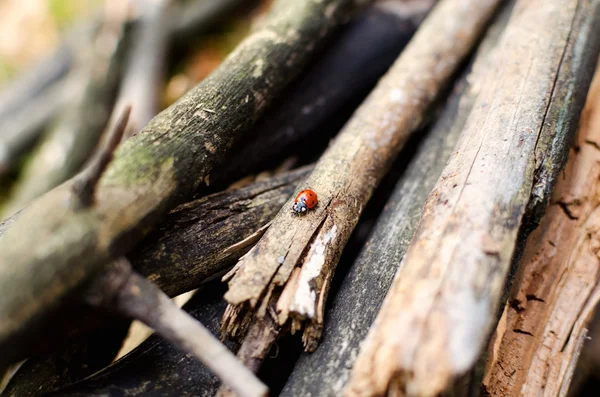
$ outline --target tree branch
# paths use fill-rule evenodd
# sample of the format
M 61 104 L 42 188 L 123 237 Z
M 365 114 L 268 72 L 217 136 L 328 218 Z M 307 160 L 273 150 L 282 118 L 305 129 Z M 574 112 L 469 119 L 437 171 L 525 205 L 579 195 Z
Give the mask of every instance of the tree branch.
M 544 134 L 551 133 L 551 140 L 563 146 L 572 134 L 575 124 L 562 122 L 560 109 L 567 106 L 569 115 L 578 115 L 594 68 L 583 68 L 577 76 L 578 84 L 572 84 L 571 70 L 581 63 L 589 65 L 598 58 L 598 39 L 588 28 L 598 22 L 598 2 L 573 1 L 518 1 L 503 37 L 500 53 L 494 68 L 486 78 L 455 152 L 428 200 L 417 232 L 403 260 L 403 266 L 397 276 L 357 360 L 347 390 L 348 395 L 367 396 L 391 393 L 415 395 L 435 395 L 445 390 L 451 382 L 474 366 L 488 337 L 503 294 L 503 288 L 515 248 L 520 227 L 543 164 L 536 161 L 538 154 L 548 155 L 551 149 L 543 144 Z M 563 166 L 559 161 L 552 161 L 556 171 Z
M 361 344 L 374 320 L 415 231 L 426 199 L 439 177 L 456 144 L 471 111 L 485 75 L 494 62 L 493 54 L 497 49 L 497 43 L 510 16 L 511 4 L 505 4 L 500 16 L 488 30 L 472 62 L 455 85 L 449 98 L 443 101 L 443 110 L 423 141 L 419 143 L 417 152 L 396 186 L 367 241 L 357 258 L 350 264 L 340 262 L 340 270 L 349 265 L 348 273 L 344 275 L 338 290 L 332 295 L 325 318 L 323 339 L 315 352 L 301 355 L 280 396 L 329 395 L 341 395 L 349 376 Z M 336 279 L 342 275 L 336 273 Z
M 470 51 L 498 3 L 494 1 L 467 2 L 467 7 L 452 0 L 440 3 L 430 14 L 400 57 L 357 111 L 321 159 L 302 187 L 314 190 L 319 195 L 319 204 L 313 211 L 300 218 L 292 214 L 290 200 L 277 216 L 261 240 L 238 264 L 230 274 L 229 289 L 225 297 L 231 307 L 224 317 L 224 328 L 229 333 L 238 330 L 250 315 L 262 317 L 276 310 L 279 325 L 291 323 L 292 332 L 301 329 L 304 321 L 303 339 L 306 350 L 314 350 L 321 334 L 324 315 L 323 309 L 331 279 L 340 254 L 364 206 L 387 169 L 410 135 L 419 125 L 431 103 Z M 448 23 L 448 18 L 461 23 Z
M 51 307 L 56 307 L 79 285 L 102 270 L 113 258 L 126 252 L 170 209 L 190 196 L 210 175 L 236 139 L 249 129 L 267 106 L 298 73 L 321 42 L 343 22 L 356 3 L 351 0 L 302 0 L 291 5 L 287 2 L 277 2 L 266 24 L 243 41 L 215 72 L 171 107 L 164 111 L 139 133 L 120 146 L 96 189 L 96 200 L 94 206 L 85 211 L 74 211 L 65 205 L 71 195 L 72 181 L 67 182 L 37 200 L 19 215 L 18 219 L 0 240 L 0 288 L 4 294 L 0 304 L 0 315 L 4 320 L 0 326 L 0 347 L 4 353 L 1 360 L 12 360 L 20 333 L 46 319 Z
M 536 394 L 561 395 L 568 389 L 570 382 L 569 370 L 577 360 L 581 348 L 580 339 L 585 337 L 593 311 L 600 299 L 600 286 L 597 281 L 600 274 L 600 261 L 594 248 L 598 242 L 596 234 L 600 220 L 599 216 L 600 197 L 595 189 L 590 189 L 600 179 L 600 152 L 594 143 L 600 141 L 600 76 L 598 70 L 585 108 L 581 116 L 578 137 L 571 150 L 564 174 L 558 181 L 549 206 L 538 228 L 529 236 L 511 294 L 489 346 L 487 367 L 482 389 L 490 395 Z

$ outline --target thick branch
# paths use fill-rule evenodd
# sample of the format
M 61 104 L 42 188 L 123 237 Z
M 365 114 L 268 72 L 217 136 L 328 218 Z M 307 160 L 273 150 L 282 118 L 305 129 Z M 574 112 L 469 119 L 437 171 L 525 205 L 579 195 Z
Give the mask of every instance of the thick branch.
M 551 203 L 539 226 L 528 239 L 512 291 L 494 336 L 489 346 L 489 358 L 483 385 L 484 391 L 490 395 L 564 395 L 570 384 L 569 369 L 577 359 L 580 351 L 579 340 L 585 337 L 590 318 L 600 298 L 600 259 L 597 252 L 599 242 L 597 232 L 600 225 L 600 196 L 594 187 L 600 178 L 600 152 L 596 146 L 600 141 L 600 75 L 597 73 L 582 116 L 577 141 L 572 148 L 564 174 L 558 181 Z
M 454 90 L 444 105 L 444 109 L 425 139 L 420 144 L 415 156 L 399 181 L 379 218 L 370 237 L 344 277 L 327 310 L 323 339 L 315 353 L 301 355 L 280 396 L 331 395 L 341 395 L 359 350 L 360 346 L 374 320 L 417 226 L 425 200 L 438 179 L 458 140 L 480 88 L 479 83 L 493 61 L 493 52 L 510 14 L 510 7 L 504 6 L 500 17 L 488 31 L 473 62 L 456 84 Z
M 544 148 L 545 134 L 550 134 L 550 141 L 565 143 L 572 134 L 575 123 L 560 123 L 560 110 L 566 107 L 569 115 L 579 114 L 594 68 L 590 67 L 598 56 L 598 38 L 590 30 L 598 21 L 600 3 L 585 1 L 545 1 L 518 1 L 500 45 L 501 50 L 494 68 L 488 74 L 457 148 L 428 200 L 417 232 L 403 260 L 403 264 L 356 362 L 347 391 L 349 395 L 368 396 L 392 393 L 414 395 L 435 395 L 446 389 L 451 381 L 473 366 L 488 338 L 502 294 L 521 223 L 544 163 L 536 162 L 539 149 L 546 156 L 552 150 Z M 589 66 L 580 70 L 574 83 L 572 72 L 581 63 Z M 563 165 L 558 161 L 552 161 L 556 171 Z
M 303 338 L 306 350 L 313 350 L 320 336 L 324 317 L 323 310 L 330 282 L 340 254 L 364 206 L 393 159 L 419 124 L 434 99 L 470 51 L 498 3 L 494 1 L 459 2 L 452 0 L 442 2 L 430 14 L 400 57 L 357 111 L 321 159 L 302 187 L 313 189 L 319 196 L 319 205 L 304 217 L 293 216 L 290 202 L 283 208 L 258 244 L 239 262 L 230 275 L 229 290 L 225 297 L 232 307 L 224 319 L 226 329 L 230 332 L 239 329 L 239 322 L 247 318 L 246 309 L 260 317 L 276 309 L 280 326 L 290 322 L 292 331 L 301 329 L 303 320 L 307 320 Z M 281 296 L 273 306 L 265 310 L 264 305 L 270 306 L 270 296 Z
M 75 211 L 64 204 L 70 198 L 72 181 L 67 182 L 37 200 L 22 213 L 0 241 L 0 289 L 4 294 L 0 304 L 0 315 L 4 320 L 0 326 L 0 347 L 8 353 L 1 358 L 10 360 L 18 334 L 48 313 L 48 308 L 56 305 L 86 279 L 100 271 L 112 258 L 127 251 L 166 211 L 185 199 L 204 182 L 208 181 L 213 170 L 236 139 L 250 128 L 266 107 L 296 75 L 321 42 L 343 21 L 355 5 L 353 0 L 305 0 L 292 3 L 278 2 L 267 23 L 241 43 L 214 73 L 175 104 L 156 117 L 139 133 L 121 145 L 97 188 L 95 206 L 84 211 Z

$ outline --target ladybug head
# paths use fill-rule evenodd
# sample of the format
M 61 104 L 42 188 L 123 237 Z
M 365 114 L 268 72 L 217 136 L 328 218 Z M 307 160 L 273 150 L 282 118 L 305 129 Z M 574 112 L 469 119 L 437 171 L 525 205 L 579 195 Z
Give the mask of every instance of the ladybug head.
M 300 201 L 294 203 L 292 208 L 295 213 L 298 214 L 305 213 L 308 209 L 304 201 L 305 200 L 298 200 Z

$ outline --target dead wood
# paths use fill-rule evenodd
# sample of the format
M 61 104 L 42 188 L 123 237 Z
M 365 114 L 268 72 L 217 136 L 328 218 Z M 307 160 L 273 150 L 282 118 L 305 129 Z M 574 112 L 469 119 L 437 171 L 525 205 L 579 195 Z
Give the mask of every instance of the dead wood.
M 436 182 L 456 144 L 481 87 L 479 83 L 493 61 L 493 53 L 510 14 L 511 6 L 507 3 L 499 17 L 488 31 L 471 64 L 455 85 L 453 92 L 445 102 L 443 111 L 422 142 L 407 169 L 399 181 L 378 220 L 373 231 L 356 260 L 352 263 L 339 288 L 333 296 L 326 312 L 323 337 L 318 349 L 314 353 L 304 354 L 300 357 L 280 396 L 326 396 L 341 395 L 343 387 L 347 382 L 361 343 L 375 318 L 418 223 L 425 200 Z
M 148 0 L 135 2 L 138 16 L 132 34 L 132 46 L 125 58 L 125 69 L 113 115 L 118 115 L 123 107 L 131 106 L 131 115 L 125 136 L 126 138 L 141 130 L 160 110 L 159 106 L 167 60 L 169 28 L 167 29 L 168 23 L 173 20 L 172 13 L 174 0 L 146 1 Z
M 75 98 L 74 94 L 82 84 L 81 80 L 74 75 L 79 54 L 88 51 L 93 36 L 102 22 L 102 15 L 95 15 L 89 20 L 83 22 L 66 35 L 64 40 L 56 51 L 32 70 L 17 78 L 0 97 L 0 175 L 11 168 L 22 154 L 39 136 L 44 130 Z M 180 3 L 166 25 L 166 33 L 172 46 L 178 46 L 188 44 L 202 34 L 223 20 L 224 16 L 243 4 L 247 4 L 249 0 L 206 0 L 188 2 L 184 5 Z M 130 22 L 135 30 L 135 19 Z
M 158 229 L 149 235 L 138 248 L 128 255 L 135 269 L 157 284 L 168 295 L 175 296 L 198 287 L 203 282 L 216 276 L 232 266 L 238 258 L 247 252 L 261 237 L 266 227 L 293 193 L 299 181 L 307 175 L 312 168 L 302 168 L 239 189 L 214 194 L 180 206 L 167 215 L 165 220 Z
M 19 334 L 48 318 L 49 308 L 59 306 L 75 288 L 100 271 L 114 258 L 129 250 L 168 210 L 188 197 L 202 184 L 209 181 L 211 173 L 235 140 L 250 128 L 267 106 L 297 74 L 321 42 L 343 22 L 356 5 L 353 0 L 305 0 L 292 3 L 277 2 L 266 24 L 243 41 L 213 74 L 173 105 L 154 118 L 140 133 L 129 139 L 119 148 L 97 187 L 94 207 L 78 211 L 65 205 L 71 197 L 72 181 L 65 183 L 37 200 L 20 214 L 17 220 L 0 240 L 0 289 L 4 292 L 0 304 L 0 315 L 4 320 L 0 327 L 0 346 L 3 352 L 2 361 L 13 361 L 16 347 Z
M 244 256 L 229 275 L 229 289 L 225 297 L 230 305 L 224 317 L 224 328 L 230 335 L 243 334 L 245 324 L 251 322 L 252 316 L 263 317 L 276 312 L 279 325 L 290 324 L 292 332 L 301 330 L 304 321 L 303 339 L 306 350 L 314 350 L 321 334 L 326 296 L 338 258 L 364 206 L 393 159 L 419 124 L 430 104 L 469 52 L 498 3 L 494 1 L 467 2 L 465 7 L 451 0 L 442 2 L 432 11 L 397 61 L 356 113 L 320 160 L 313 172 L 300 187 L 313 189 L 319 196 L 319 205 L 304 217 L 292 216 L 291 201 L 287 203 L 257 245 Z M 253 343 L 248 338 L 243 343 Z
M 427 201 L 418 230 L 404 258 L 399 272 L 357 360 L 346 393 L 350 395 L 363 396 L 380 395 L 386 392 L 412 396 L 436 395 L 448 387 L 453 379 L 469 370 L 474 364 L 488 338 L 498 307 L 522 220 L 531 197 L 536 202 L 546 189 L 536 189 L 539 185 L 552 187 L 552 179 L 538 180 L 539 175 L 557 173 L 562 167 L 559 156 L 552 155 L 565 147 L 576 126 L 598 54 L 597 38 L 589 28 L 597 23 L 599 3 L 587 1 L 518 1 L 500 44 L 500 52 L 494 67 L 482 83 L 482 88 L 456 150 Z
M 600 77 L 597 73 L 581 118 L 577 140 L 571 149 L 565 171 L 558 181 L 549 206 L 538 228 L 529 236 L 511 294 L 489 346 L 487 369 L 483 384 L 484 393 L 489 395 L 564 396 L 568 390 L 573 370 L 581 349 L 593 311 L 600 299 L 598 280 L 600 273 L 600 260 L 597 254 L 600 198 L 597 187 L 600 176 L 600 152 L 598 148 L 600 141 Z

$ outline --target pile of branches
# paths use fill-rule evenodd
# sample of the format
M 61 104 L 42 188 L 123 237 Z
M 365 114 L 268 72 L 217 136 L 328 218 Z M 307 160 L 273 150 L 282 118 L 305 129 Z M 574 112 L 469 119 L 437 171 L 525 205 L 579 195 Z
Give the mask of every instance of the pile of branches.
M 176 59 L 232 13 L 248 13 L 257 3 L 242 0 L 132 1 L 102 11 L 67 35 L 62 46 L 38 67 L 15 81 L 0 97 L 0 172 L 9 185 L 1 210 L 5 219 L 0 225 L 0 369 L 9 381 L 1 396 L 180 395 L 305 396 L 568 395 L 585 383 L 577 367 L 600 291 L 598 196 L 599 160 L 600 80 L 592 82 L 600 49 L 600 38 L 593 29 L 600 23 L 600 0 L 278 0 L 254 23 L 251 31 L 209 76 L 159 114 L 162 86 Z M 157 331 L 127 355 L 115 361 L 133 319 Z M 309 190 L 317 199 L 298 214 L 298 192 Z M 171 298 L 192 291 L 194 295 L 181 309 Z

